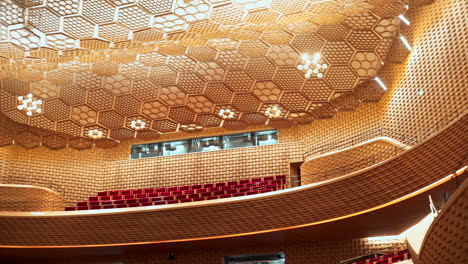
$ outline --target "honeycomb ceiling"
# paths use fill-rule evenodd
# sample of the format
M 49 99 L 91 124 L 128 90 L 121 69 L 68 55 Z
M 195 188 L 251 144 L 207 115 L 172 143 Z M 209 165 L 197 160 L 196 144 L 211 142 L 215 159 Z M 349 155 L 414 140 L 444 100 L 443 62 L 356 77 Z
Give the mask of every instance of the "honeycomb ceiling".
M 312 122 L 316 118 L 330 118 L 337 110 L 354 110 L 361 101 L 374 100 L 380 88 L 374 86 L 364 87 L 382 68 L 394 40 L 399 33 L 400 20 L 396 17 L 406 11 L 405 1 L 394 0 L 169 0 L 1 0 L 0 8 L 0 114 L 14 122 L 55 133 L 47 136 L 85 142 L 90 130 L 99 129 L 105 139 L 120 141 L 135 138 L 147 139 L 156 138 L 162 133 L 174 132 L 189 127 L 205 128 L 222 127 L 233 130 L 244 129 L 250 125 L 266 125 L 272 127 L 285 127 L 296 124 Z M 321 61 L 329 66 L 323 72 L 323 78 L 312 77 L 307 79 L 297 66 L 302 63 L 302 53 L 312 54 L 321 53 Z M 25 111 L 19 110 L 17 97 L 29 94 L 43 101 L 42 112 L 28 116 Z M 137 131 L 130 126 L 137 118 L 147 123 L 145 129 Z M 266 117 L 265 112 L 275 106 L 282 112 L 273 118 Z M 234 112 L 232 118 L 223 119 L 218 113 L 224 108 Z M 29 130 L 26 137 L 45 137 L 39 133 Z

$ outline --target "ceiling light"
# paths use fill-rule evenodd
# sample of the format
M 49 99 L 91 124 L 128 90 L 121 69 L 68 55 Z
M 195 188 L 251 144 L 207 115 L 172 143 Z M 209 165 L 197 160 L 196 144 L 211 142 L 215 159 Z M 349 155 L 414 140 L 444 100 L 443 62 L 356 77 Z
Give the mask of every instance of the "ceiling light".
M 279 106 L 276 105 L 269 107 L 265 110 L 264 114 L 269 118 L 279 118 L 281 115 L 281 110 L 277 107 Z
M 203 126 L 196 124 L 188 124 L 184 125 L 181 125 L 180 128 L 181 129 L 186 131 L 189 132 L 201 131 L 203 128 Z
M 138 119 L 136 120 L 132 120 L 130 124 L 130 127 L 136 130 L 141 130 L 146 128 L 146 122 L 141 120 L 142 119 Z
M 407 40 L 404 36 L 400 35 L 400 38 L 403 43 L 410 52 L 412 49 L 412 48 Z
M 225 119 L 229 119 L 234 118 L 235 112 L 228 108 L 226 109 L 220 109 L 218 114 L 221 118 Z
M 36 100 L 33 96 L 33 95 L 28 93 L 26 97 L 20 96 L 18 96 L 18 101 L 21 103 L 16 107 L 20 110 L 25 111 L 28 116 L 32 116 L 33 112 L 38 114 L 42 113 L 42 107 L 41 109 L 42 104 L 42 100 L 40 99 Z
M 379 77 L 375 77 L 376 82 L 385 90 L 387 90 L 387 88 L 385 84 L 383 83 Z
M 323 73 L 328 67 L 329 66 L 325 63 L 322 64 L 320 60 L 322 58 L 321 57 L 320 53 L 316 53 L 310 61 L 310 57 L 307 53 L 302 55 L 302 59 L 304 62 L 304 64 L 300 64 L 296 67 L 301 71 L 305 72 L 305 76 L 306 78 L 310 78 L 311 76 L 315 76 L 319 78 L 323 78 Z
M 405 17 L 402 15 L 397 16 L 399 17 L 399 19 L 407 25 L 410 25 L 410 21 Z
M 98 139 L 103 137 L 103 131 L 102 131 L 98 129 L 92 129 L 88 131 L 88 137 L 95 139 Z

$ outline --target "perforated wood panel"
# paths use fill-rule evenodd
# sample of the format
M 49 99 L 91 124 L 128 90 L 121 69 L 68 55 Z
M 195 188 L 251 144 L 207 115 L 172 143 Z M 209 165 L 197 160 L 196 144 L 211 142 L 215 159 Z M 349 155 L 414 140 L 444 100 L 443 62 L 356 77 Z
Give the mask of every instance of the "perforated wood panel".
M 223 258 L 227 256 L 251 254 L 259 254 L 275 252 L 284 252 L 288 263 L 297 264 L 315 263 L 328 264 L 335 264 L 342 260 L 375 252 L 390 253 L 407 248 L 404 240 L 400 239 L 382 240 L 373 241 L 365 239 L 341 240 L 337 241 L 303 242 L 271 245 L 267 246 L 259 244 L 246 247 L 246 246 L 227 248 L 205 249 L 203 250 L 197 249 L 175 250 L 176 258 L 170 263 L 179 264 L 193 263 L 214 264 L 218 264 L 222 263 Z M 163 252 L 154 252 L 148 253 L 145 252 L 137 254 L 132 253 L 118 256 L 96 257 L 69 257 L 50 260 L 41 260 L 41 262 L 51 264 L 60 263 L 83 264 L 97 264 L 121 262 L 131 264 L 152 264 L 156 261 L 163 262 L 167 259 L 169 253 Z
M 468 232 L 468 225 L 467 221 L 468 215 L 468 181 L 465 181 L 453 195 L 438 217 L 434 221 L 425 236 L 419 256 L 418 263 L 426 264 L 445 263 L 466 263 L 468 259 L 466 252 L 467 243 L 465 234 Z
M 306 161 L 300 166 L 301 174 L 301 181 L 307 184 L 348 174 L 368 167 L 388 159 L 404 150 L 403 148 L 396 146 L 392 142 L 381 140 L 377 140 L 363 145 L 354 147 L 350 149 L 317 157 Z M 323 177 L 324 178 L 316 179 L 319 177 Z
M 59 194 L 49 189 L 39 187 L 24 185 L 20 185 L 0 184 L 0 200 L 2 201 L 0 205 L 0 211 L 18 211 L 29 212 L 52 211 L 62 211 L 65 204 L 64 198 Z
M 284 127 L 303 123 L 295 119 L 295 113 L 314 112 L 317 103 L 325 103 L 342 96 L 349 97 L 349 92 L 359 84 L 374 77 L 382 69 L 382 64 L 399 30 L 399 21 L 395 17 L 406 12 L 404 0 L 388 0 L 385 5 L 369 0 L 354 0 L 345 2 L 292 0 L 287 2 L 277 1 L 186 1 L 182 0 L 162 1 L 86 1 L 82 0 L 29 2 L 8 0 L 0 5 L 0 100 L 9 100 L 14 103 L 3 106 L 0 111 L 17 122 L 79 137 L 88 137 L 89 128 L 102 130 L 104 137 L 121 141 L 138 137 L 137 131 L 128 128 L 125 119 L 141 116 L 149 121 L 147 128 L 154 133 L 177 132 L 179 124 L 190 124 L 204 118 L 203 114 L 214 114 L 210 124 L 201 124 L 204 128 L 223 127 L 230 129 L 242 129 L 249 125 L 266 125 Z M 323 62 L 329 64 L 320 83 L 315 77 L 307 82 L 302 71 L 297 70 L 303 52 L 311 54 L 321 51 Z M 29 92 L 44 100 L 43 113 L 29 117 L 15 107 L 14 98 Z M 253 120 L 247 117 L 253 114 L 264 115 L 264 109 L 260 103 L 281 104 L 281 121 Z M 236 109 L 234 120 L 222 120 L 216 115 L 219 107 L 228 104 Z M 351 108 L 336 106 L 338 110 L 352 110 L 361 102 L 356 99 Z M 390 18 L 393 26 L 385 26 Z
M 192 205 L 171 207 L 167 205 L 167 210 L 135 210 L 119 213 L 79 215 L 72 213 L 60 213 L 71 215 L 64 216 L 54 215 L 38 217 L 24 216 L 4 216 L 0 222 L 0 244 L 9 245 L 73 245 L 119 243 L 197 238 L 251 232 L 298 225 L 329 219 L 350 214 L 377 206 L 409 194 L 450 174 L 456 169 L 468 146 L 468 135 L 466 131 L 467 115 L 440 133 L 408 151 L 374 168 L 352 176 L 327 183 L 282 193 L 270 193 L 256 199 L 234 199 L 230 202 L 226 201 L 207 202 L 203 205 L 197 206 Z M 127 223 L 124 228 L 113 228 L 110 233 L 108 225 L 101 225 L 105 223 Z M 137 217 L 139 220 L 137 225 L 133 222 Z M 169 222 L 172 228 L 166 228 Z

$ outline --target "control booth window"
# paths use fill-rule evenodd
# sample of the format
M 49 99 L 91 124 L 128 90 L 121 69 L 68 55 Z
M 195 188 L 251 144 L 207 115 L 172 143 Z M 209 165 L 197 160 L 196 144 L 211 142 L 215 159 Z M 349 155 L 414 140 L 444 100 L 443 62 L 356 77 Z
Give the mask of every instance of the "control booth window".
M 281 252 L 280 253 L 262 254 L 250 255 L 246 255 L 230 256 L 224 257 L 224 264 L 284 264 L 285 262 L 285 254 Z
M 161 156 L 166 156 L 200 152 L 212 151 L 226 149 L 245 147 L 270 145 L 278 143 L 278 137 L 277 130 L 268 130 L 266 131 L 260 131 L 227 135 L 198 138 L 174 141 L 162 142 L 137 145 L 133 145 L 131 149 L 131 159 L 137 159 Z

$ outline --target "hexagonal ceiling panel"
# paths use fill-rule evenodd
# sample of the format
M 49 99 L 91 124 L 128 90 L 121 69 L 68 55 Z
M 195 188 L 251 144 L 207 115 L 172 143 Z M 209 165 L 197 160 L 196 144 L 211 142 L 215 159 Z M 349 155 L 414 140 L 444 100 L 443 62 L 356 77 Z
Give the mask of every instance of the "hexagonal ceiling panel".
M 61 149 L 63 140 L 73 138 L 76 147 L 89 148 L 88 140 L 109 139 L 123 140 L 179 131 L 181 125 L 199 124 L 205 127 L 243 128 L 248 125 L 283 123 L 300 124 L 319 118 L 317 107 L 325 105 L 334 111 L 355 109 L 356 104 L 367 99 L 351 96 L 357 86 L 362 87 L 380 71 L 392 42 L 399 33 L 399 20 L 395 18 L 406 11 L 405 0 L 212 0 L 111 1 L 107 0 L 52 0 L 36 1 L 2 0 L 0 6 L 0 113 L 17 123 L 51 131 L 57 135 L 44 137 L 50 149 Z M 303 53 L 321 53 L 320 61 L 329 67 L 320 69 L 321 79 L 314 74 L 308 80 L 298 66 L 304 64 Z M 32 106 L 42 108 L 29 114 L 27 108 L 18 109 L 18 96 L 26 97 L 32 93 Z M 355 99 L 350 106 L 342 105 L 351 100 L 337 100 L 341 96 Z M 275 114 L 264 112 L 273 107 L 281 112 Z M 27 147 L 36 147 L 35 143 L 26 142 Z M 374 86 L 367 89 L 379 89 Z

